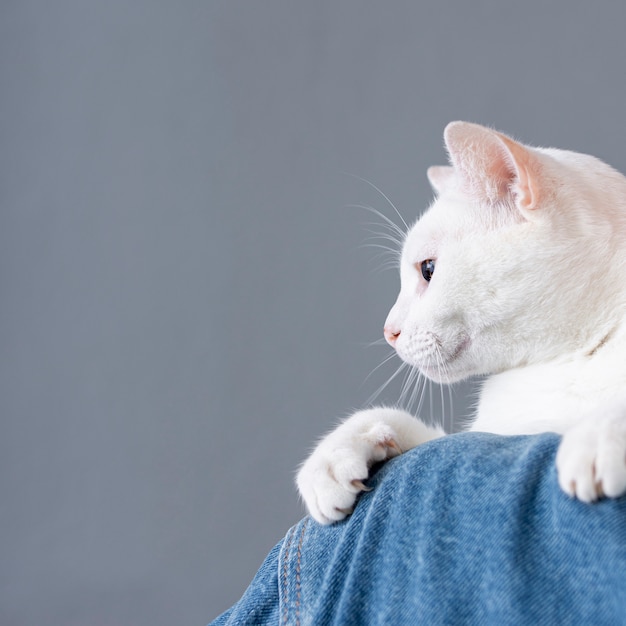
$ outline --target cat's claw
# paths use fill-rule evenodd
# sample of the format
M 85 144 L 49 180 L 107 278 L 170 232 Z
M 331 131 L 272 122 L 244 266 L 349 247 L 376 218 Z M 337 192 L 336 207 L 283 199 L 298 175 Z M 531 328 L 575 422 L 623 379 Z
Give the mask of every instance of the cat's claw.
M 358 494 L 372 490 L 364 483 L 369 473 L 369 467 L 373 464 L 396 456 L 402 452 L 397 442 L 397 436 L 391 427 L 383 423 L 370 424 L 364 429 L 357 428 L 349 420 L 341 427 L 326 436 L 303 465 L 297 475 L 297 484 L 301 495 L 312 517 L 322 524 L 329 524 L 343 519 L 352 513 Z
M 372 490 L 365 483 L 372 465 L 399 455 L 416 446 L 444 435 L 443 429 L 426 425 L 406 412 L 395 408 L 378 407 L 356 412 L 323 439 L 302 466 L 296 480 L 300 494 L 313 518 L 324 525 L 343 519 L 351 513 L 359 494 Z
M 565 434 L 558 451 L 556 461 L 560 486 L 567 494 L 584 502 L 593 502 L 604 497 L 614 498 L 626 494 L 626 423 L 622 416 L 614 416 L 608 415 L 601 419 L 590 419 L 582 421 Z
M 387 448 L 389 458 L 402 454 L 403 452 L 399 445 L 394 439 L 391 439 L 382 443 Z
M 354 486 L 361 491 L 367 492 L 372 490 L 372 488 L 366 485 L 360 480 L 355 479 L 351 481 L 352 485 Z

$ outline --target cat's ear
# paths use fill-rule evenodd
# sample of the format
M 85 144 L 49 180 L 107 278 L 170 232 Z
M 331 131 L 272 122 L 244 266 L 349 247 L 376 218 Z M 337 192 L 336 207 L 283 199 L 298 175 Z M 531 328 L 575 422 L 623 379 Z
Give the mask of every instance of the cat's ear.
M 434 191 L 439 195 L 448 189 L 452 188 L 455 184 L 455 177 L 454 168 L 450 166 L 430 166 L 427 171 L 427 177 Z
M 536 156 L 528 148 L 508 137 L 491 129 L 475 124 L 464 122 L 452 122 L 445 128 L 444 137 L 450 160 L 460 179 L 463 190 L 479 201 L 496 202 L 512 194 L 519 209 L 528 211 L 537 208 L 540 200 L 540 189 L 539 185 L 540 165 Z

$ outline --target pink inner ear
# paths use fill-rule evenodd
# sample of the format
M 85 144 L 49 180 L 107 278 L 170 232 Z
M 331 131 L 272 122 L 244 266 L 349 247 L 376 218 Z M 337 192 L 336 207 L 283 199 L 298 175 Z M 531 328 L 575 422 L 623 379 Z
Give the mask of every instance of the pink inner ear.
M 517 178 L 515 189 L 518 206 L 523 209 L 530 210 L 535 209 L 538 205 L 539 200 L 536 176 L 533 172 L 534 163 L 531 155 L 527 149 L 505 135 L 498 133 L 498 137 L 504 144 L 510 154 L 516 170 Z
M 490 202 L 495 202 L 503 198 L 513 190 L 518 207 L 522 209 L 531 209 L 537 206 L 537 187 L 534 177 L 531 153 L 524 147 L 506 136 L 479 125 L 465 122 L 453 122 L 446 127 L 444 135 L 452 164 L 459 173 L 463 187 L 467 193 L 479 200 Z

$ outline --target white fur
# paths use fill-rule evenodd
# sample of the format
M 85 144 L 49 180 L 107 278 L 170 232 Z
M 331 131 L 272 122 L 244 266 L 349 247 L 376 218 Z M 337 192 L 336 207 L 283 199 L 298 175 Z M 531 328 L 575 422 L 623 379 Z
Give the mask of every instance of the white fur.
M 589 503 L 602 496 L 619 497 L 626 489 L 626 178 L 594 157 L 561 150 L 530 148 L 488 128 L 463 122 L 450 123 L 444 135 L 452 166 L 429 168 L 428 176 L 438 195 L 431 207 L 407 233 L 400 260 L 401 290 L 384 326 L 400 358 L 435 381 L 447 383 L 478 375 L 490 375 L 483 387 L 472 430 L 504 434 L 526 434 L 551 431 L 564 435 L 556 460 L 560 486 L 569 494 Z M 349 515 L 371 464 L 444 434 L 397 409 L 380 408 L 357 412 L 325 437 L 300 469 L 296 484 L 312 516 L 323 524 Z M 435 259 L 435 271 L 429 283 L 421 276 L 421 261 Z

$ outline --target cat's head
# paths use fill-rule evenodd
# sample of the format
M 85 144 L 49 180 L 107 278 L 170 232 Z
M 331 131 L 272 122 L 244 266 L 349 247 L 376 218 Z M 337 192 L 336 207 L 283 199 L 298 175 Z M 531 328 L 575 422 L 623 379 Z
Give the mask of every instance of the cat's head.
M 622 317 L 626 290 L 624 261 L 626 244 L 626 178 L 594 157 L 560 150 L 527 147 L 494 130 L 464 122 L 452 122 L 443 133 L 451 165 L 430 168 L 427 175 L 438 197 L 407 234 L 400 259 L 401 291 L 385 322 L 385 336 L 401 358 L 435 381 L 451 382 L 475 375 L 488 374 L 575 353 Z

